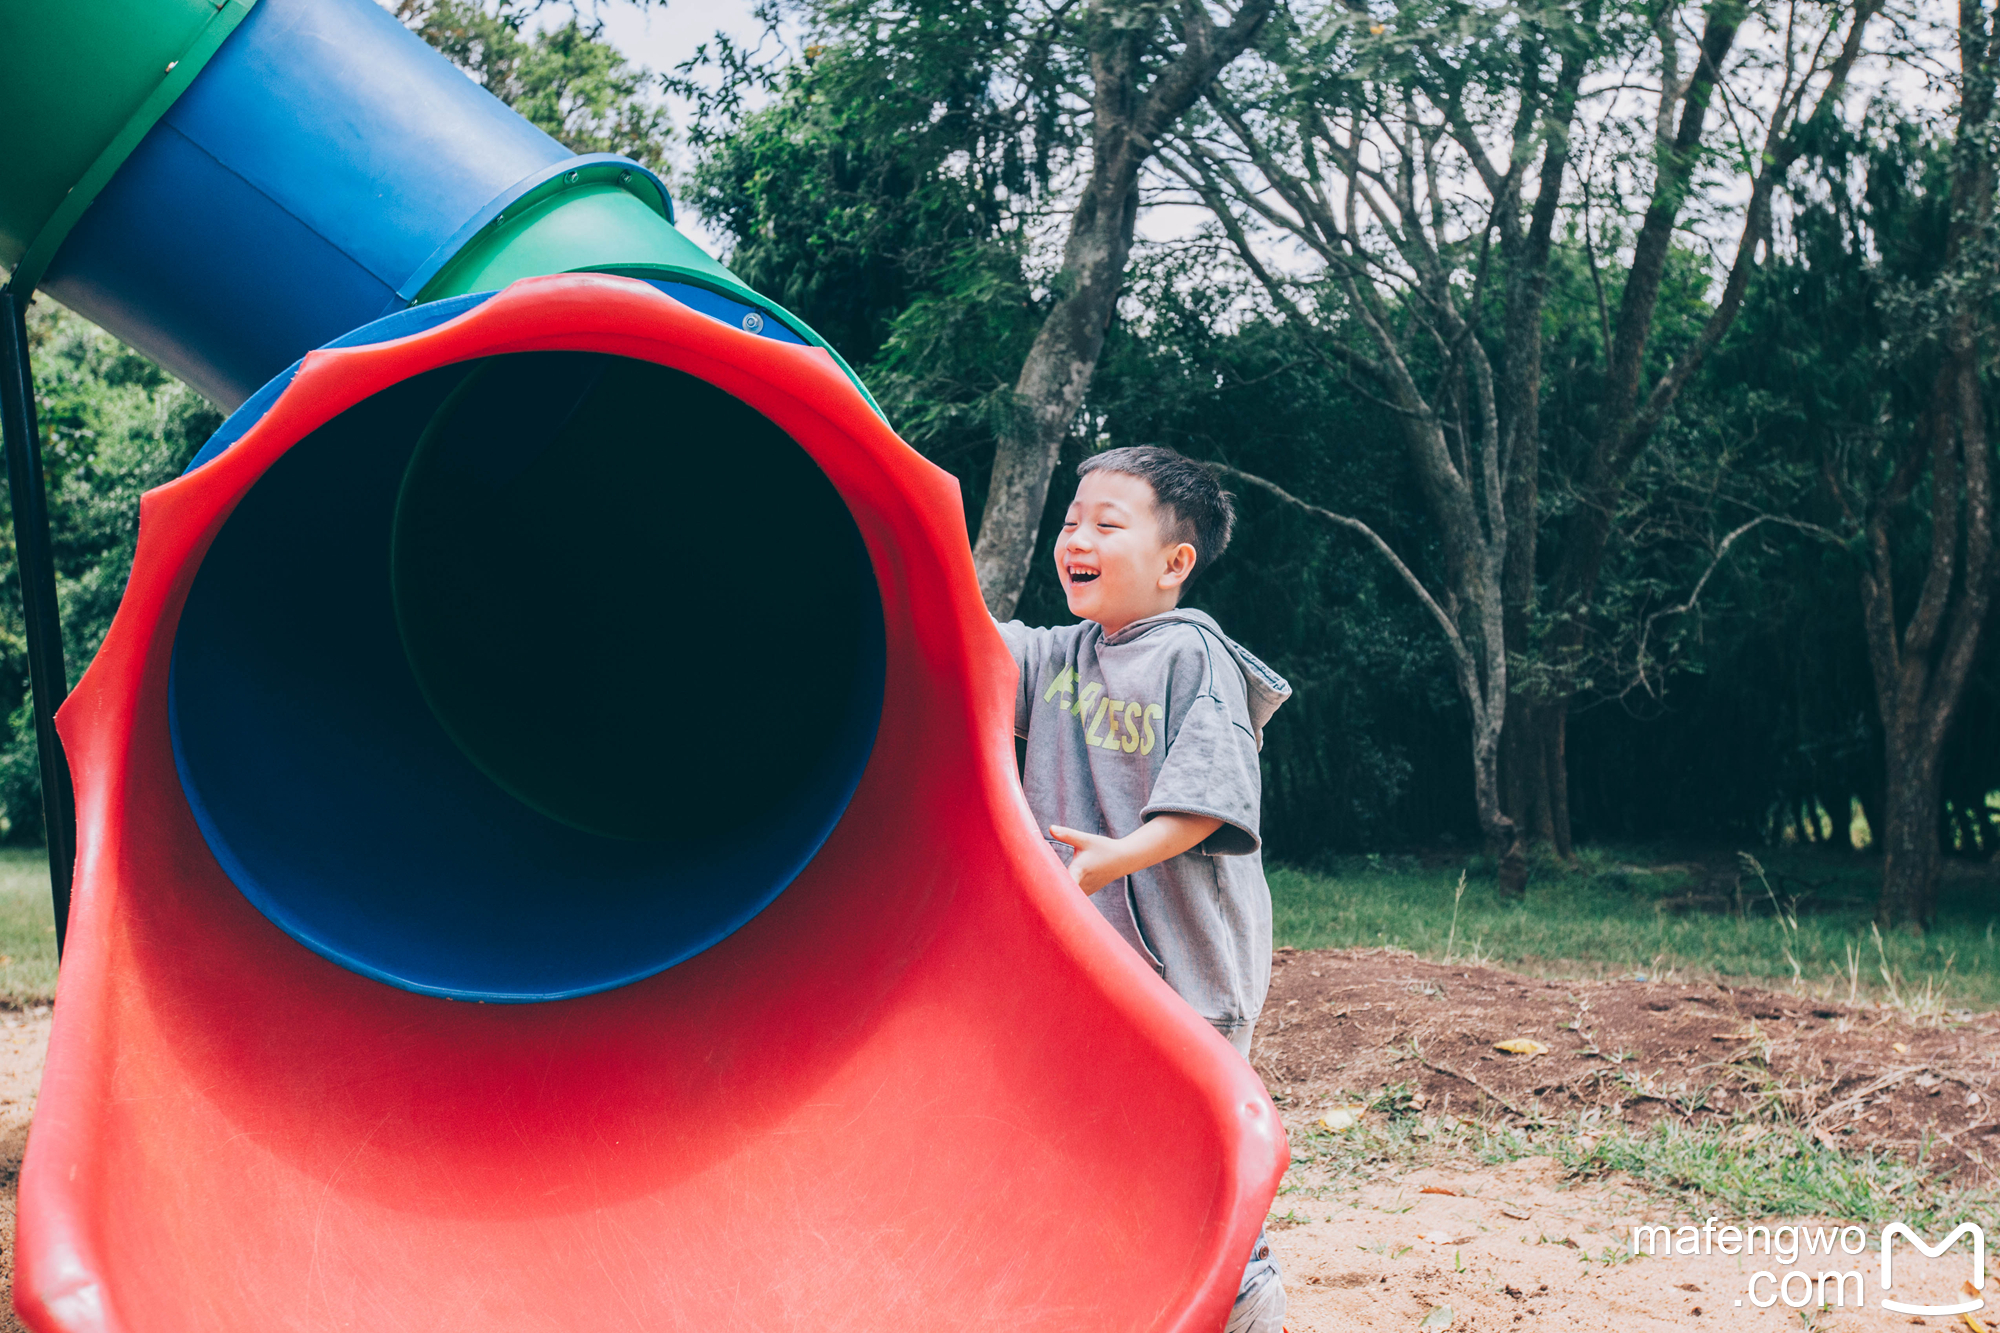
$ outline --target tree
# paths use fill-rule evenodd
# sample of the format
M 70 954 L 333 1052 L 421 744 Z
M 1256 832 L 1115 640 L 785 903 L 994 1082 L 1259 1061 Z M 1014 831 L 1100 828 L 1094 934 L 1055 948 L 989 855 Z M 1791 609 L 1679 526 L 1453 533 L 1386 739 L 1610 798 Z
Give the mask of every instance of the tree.
M 1008 5 L 919 8 L 894 24 L 866 5 L 827 5 L 812 18 L 811 41 L 800 59 L 773 62 L 720 36 L 670 80 L 698 108 L 688 136 L 698 154 L 687 202 L 732 239 L 727 259 L 737 274 L 799 314 L 856 366 L 867 367 L 893 338 L 897 322 L 922 303 L 929 323 L 989 317 L 996 304 L 1028 308 L 1023 239 L 1053 173 L 1066 167 L 1070 135 L 1058 106 L 1062 84 L 1033 40 L 1034 25 Z M 925 380 L 925 390 L 902 394 L 878 372 L 867 377 L 900 427 L 933 414 L 943 398 L 963 397 L 916 366 L 905 367 Z M 966 345 L 962 326 L 949 350 L 1004 362 L 1009 351 L 984 335 Z M 759 87 L 769 99 L 752 109 L 745 92 Z
M 926 290 L 922 322 L 932 330 L 968 316 L 968 305 L 1023 268 L 1033 236 L 1060 226 L 1063 250 L 1005 393 L 981 395 L 994 446 L 973 553 L 982 592 L 995 615 L 1011 615 L 1025 585 L 1057 458 L 1084 405 L 1124 281 L 1141 201 L 1141 179 L 1160 138 L 1261 31 L 1277 0 L 1241 0 L 1222 23 L 1198 0 L 1165 6 L 1140 0 L 1017 0 L 973 8 L 937 0 L 807 0 L 792 11 L 808 37 L 802 69 L 761 58 L 722 37 L 679 70 L 674 85 L 703 108 L 695 140 L 708 154 L 699 175 L 738 239 L 730 260 L 753 281 L 763 278 L 788 296 L 818 284 L 812 247 L 785 235 L 810 229 L 834 272 L 857 272 L 852 238 L 880 219 L 886 240 L 941 199 L 962 215 L 964 235 L 1012 245 L 1011 254 L 949 247 L 932 269 L 946 281 Z M 761 160 L 809 159 L 821 209 L 772 211 L 758 196 L 799 193 L 775 175 L 746 169 L 745 149 Z M 895 206 L 869 179 L 889 167 L 904 168 L 915 208 Z M 745 112 L 741 89 L 758 84 L 779 94 L 778 109 Z M 858 133 L 844 145 L 817 132 L 835 121 Z M 787 124 L 814 132 L 789 144 L 773 131 Z M 782 252 L 792 272 L 767 274 L 760 265 Z M 902 345 L 928 340 L 924 329 L 912 327 Z M 914 231 L 938 235 L 936 216 Z M 696 75 L 719 73 L 719 83 L 704 86 Z M 944 288 L 956 288 L 960 299 L 940 303 Z
M 1188 133 L 1168 160 L 1209 207 L 1268 297 L 1319 354 L 1338 362 L 1392 408 L 1443 546 L 1443 590 L 1437 596 L 1367 524 L 1310 505 L 1328 520 L 1354 529 L 1388 558 L 1443 632 L 1471 720 L 1475 803 L 1491 850 L 1500 857 L 1502 892 L 1519 894 L 1527 864 L 1518 826 L 1501 808 L 1496 764 L 1509 692 L 1504 593 L 1513 509 L 1533 503 L 1542 298 L 1578 92 L 1598 40 L 1587 18 L 1514 24 L 1501 12 L 1468 15 L 1471 37 L 1456 38 L 1469 24 L 1436 26 L 1445 15 L 1404 10 L 1395 19 L 1440 36 L 1417 39 L 1407 55 L 1393 43 L 1355 36 L 1362 19 L 1330 23 L 1316 35 L 1301 29 L 1266 71 L 1210 92 L 1216 116 L 1210 134 Z M 1505 340 L 1499 377 L 1476 323 L 1488 316 L 1484 271 L 1462 288 L 1468 243 L 1484 246 L 1497 234 L 1504 288 L 1498 312 Z M 1289 282 L 1265 259 L 1251 222 L 1303 243 L 1324 267 L 1305 285 Z M 1475 165 L 1489 197 L 1476 239 L 1444 198 L 1450 173 Z M 1502 168 L 1488 161 L 1475 118 L 1511 120 Z M 1294 504 L 1305 505 L 1269 481 L 1232 467 L 1231 473 Z M 1525 198 L 1530 167 L 1540 155 L 1534 198 Z M 1376 39 L 1389 32 L 1383 22 L 1367 24 Z
M 2000 50 L 1993 5 L 1970 0 L 1958 7 L 1954 38 L 1961 67 L 1949 86 L 1956 126 L 1934 134 L 1887 107 L 1860 133 L 1829 136 L 1796 199 L 1795 256 L 1781 299 L 1789 315 L 1781 330 L 1803 361 L 1773 376 L 1796 404 L 1801 426 L 1792 447 L 1818 471 L 1818 521 L 1851 555 L 1880 731 L 1883 772 L 1869 811 L 1884 858 L 1880 924 L 1931 922 L 1941 853 L 1942 783 L 1947 746 L 1973 674 L 2000 564 L 1995 548 L 1992 441 L 1987 415 L 1994 370 L 1991 330 L 2000 283 L 2000 240 L 1994 214 L 2000 128 L 1994 102 Z
M 1995 573 L 1992 443 L 1988 431 L 1983 378 L 1993 297 L 2000 288 L 2000 246 L 1994 223 L 1996 162 L 2000 162 L 2000 121 L 1995 114 L 1996 76 L 2000 74 L 2000 15 L 1981 0 L 1960 0 L 1958 33 L 1961 64 L 1957 130 L 1949 155 L 1948 217 L 1942 271 L 1918 300 L 1920 337 L 1937 345 L 1938 361 L 1916 430 L 1910 433 L 1888 483 L 1874 498 L 1864 519 L 1870 562 L 1859 584 L 1883 726 L 1888 771 L 1884 879 L 1878 915 L 1885 925 L 1905 920 L 1930 923 L 1939 862 L 1940 760 L 1948 732 L 1968 680 L 1992 596 Z M 1894 524 L 1927 466 L 1930 493 L 1928 551 L 1922 583 L 1909 617 L 1899 626 L 1895 595 Z
M 1707 8 L 1694 71 L 1680 81 L 1673 42 L 1661 22 L 1663 88 L 1657 125 L 1654 182 L 1633 244 L 1609 346 L 1605 390 L 1597 406 L 1598 427 L 1577 478 L 1578 502 L 1563 530 L 1560 557 L 1542 604 L 1550 624 L 1541 647 L 1551 685 L 1539 700 L 1523 702 L 1509 747 L 1508 768 L 1518 801 L 1542 814 L 1557 846 L 1566 853 L 1570 842 L 1565 744 L 1569 705 L 1577 683 L 1563 674 L 1564 659 L 1583 652 L 1618 501 L 1641 453 L 1671 412 L 1686 385 L 1734 322 L 1770 231 L 1772 197 L 1809 144 L 1835 122 L 1869 25 L 1883 0 L 1854 0 L 1850 6 L 1832 5 L 1818 18 L 1797 4 L 1760 11 L 1719 2 Z M 1674 235 L 1695 187 L 1710 103 L 1719 96 L 1728 98 L 1729 156 L 1747 167 L 1738 177 L 1748 193 L 1723 289 L 1697 335 L 1661 370 L 1648 376 L 1648 351 Z M 1749 16 L 1760 13 L 1781 42 L 1778 61 L 1747 60 L 1738 68 L 1770 89 L 1770 101 L 1759 133 L 1748 88 L 1729 89 L 1723 64 Z M 1665 91 L 1681 86 L 1676 123 Z
M 531 0 L 397 0 L 396 13 L 404 23 L 503 102 L 576 154 L 604 152 L 624 155 L 664 175 L 672 130 L 665 109 L 644 95 L 654 81 L 649 71 L 632 65 L 601 36 L 597 25 L 585 26 L 573 11 L 565 24 L 522 36 L 525 25 L 544 6 Z
M 1881 328 L 1810 296 L 1834 266 L 1798 249 L 1809 201 L 1829 194 L 1815 164 L 1846 118 L 1826 114 L 1854 11 L 1804 8 L 1793 41 L 1827 39 L 1789 123 L 1805 154 L 1785 176 L 1737 317 L 1685 380 L 1618 485 L 1599 571 L 1572 650 L 1551 651 L 1570 619 L 1548 601 L 1598 444 L 1633 251 L 1656 191 L 1658 158 L 1683 125 L 1707 13 L 1604 3 L 1590 23 L 1577 3 L 1556 13 L 1439 5 L 1402 17 L 1276 16 L 1219 83 L 1247 123 L 1285 130 L 1293 88 L 1274 73 L 1297 63 L 1302 79 L 1379 89 L 1394 120 L 1403 79 L 1419 116 L 1434 116 L 1459 78 L 1466 121 L 1517 202 L 1489 227 L 1494 195 L 1453 133 L 1434 137 L 1445 226 L 1417 212 L 1460 318 L 1488 363 L 1503 442 L 1516 432 L 1500 488 L 1509 541 L 1499 580 L 1507 643 L 1498 807 L 1523 832 L 1556 841 L 1557 818 L 1506 752 L 1518 709 L 1569 695 L 1558 763 L 1539 771 L 1584 836 L 1749 838 L 1859 794 L 1884 832 L 1883 764 L 1852 562 L 1863 544 L 1801 539 L 1801 528 L 1841 526 L 1821 486 L 1814 402 L 1834 392 Z M 1245 521 L 1230 554 L 1193 595 L 1299 687 L 1264 757 L 1270 853 L 1292 860 L 1481 836 L 1461 669 L 1492 664 L 1469 597 L 1452 593 L 1444 534 L 1408 449 L 1409 416 L 1347 353 L 1383 358 L 1328 265 L 1242 202 L 1230 205 L 1246 242 L 1292 303 L 1277 302 L 1226 231 L 1135 243 L 1082 409 L 1061 444 L 1060 464 L 1107 445 L 1164 442 L 1270 481 L 1302 506 L 1238 477 Z M 720 80 L 718 99 L 768 76 L 760 108 L 695 124 L 694 205 L 730 229 L 733 264 L 821 328 L 859 366 L 901 433 L 961 480 L 970 528 L 983 514 L 995 443 L 1028 351 L 1057 298 L 1049 276 L 1090 160 L 1091 86 L 1079 11 L 1014 0 L 981 6 L 813 0 L 802 52 Z M 1765 129 L 1787 84 L 1776 8 L 1744 13 L 1710 98 L 1646 325 L 1641 387 L 1649 392 L 1703 337 L 1725 292 Z M 1469 347 L 1432 336 L 1411 267 L 1377 229 L 1362 246 L 1387 331 L 1458 454 L 1483 448 L 1478 370 Z M 2000 655 L 1986 654 L 1943 766 L 1960 812 L 2000 782 L 1990 741 L 2000 705 Z M 1202 103 L 1183 117 L 1144 176 L 1149 193 L 1197 141 L 1264 188 L 1221 111 Z M 1571 38 L 1590 57 L 1554 177 L 1552 99 Z M 1045 624 L 1064 615 L 1051 570 L 1032 561 L 1019 613 Z M 1637 108 L 1609 88 L 1671 65 L 1673 96 L 1662 119 L 1657 84 Z M 1516 111 L 1537 32 L 1541 112 L 1517 138 Z M 1883 217 L 1909 251 L 1943 252 L 1943 230 Z M 1906 511 L 1896 578 L 1910 581 L 1921 524 Z M 1314 509 L 1364 523 L 1429 593 L 1423 600 L 1367 535 Z M 1545 241 L 1530 247 L 1545 194 L 1555 202 Z M 1469 489 L 1485 505 L 1484 466 L 1469 469 Z M 1906 138 L 1914 109 L 1885 112 Z M 1301 161 L 1295 140 L 1279 139 L 1285 165 Z M 1459 628 L 1457 655 L 1433 605 Z M 1857 397 L 1852 422 L 1880 415 Z
M 1241 0 L 1226 26 L 1217 26 L 1201 0 L 1185 0 L 1173 7 L 1122 0 L 1087 0 L 1081 32 L 1089 56 L 1090 167 L 1070 218 L 1051 308 L 1040 326 L 1015 383 L 1013 408 L 1000 423 L 994 466 L 973 559 L 988 608 L 997 616 L 1011 616 L 1028 574 L 1041 517 L 1060 448 L 1085 400 L 1116 305 L 1133 242 L 1140 201 L 1140 176 L 1161 139 L 1256 37 L 1274 8 L 1275 0 Z
M 1590 5 L 1525 15 L 1508 7 L 1453 4 L 1381 11 L 1331 5 L 1299 21 L 1261 62 L 1210 90 L 1213 119 L 1182 134 L 1168 160 L 1206 204 L 1271 303 L 1307 345 L 1354 376 L 1396 412 L 1444 552 L 1435 590 L 1397 561 L 1447 637 L 1471 719 L 1474 783 L 1482 830 L 1502 862 L 1501 891 L 1518 895 L 1526 878 L 1521 826 L 1531 824 L 1567 855 L 1570 839 L 1562 728 L 1578 680 L 1563 668 L 1582 653 L 1613 514 L 1633 465 L 1685 385 L 1734 318 L 1767 225 L 1771 194 L 1801 150 L 1800 127 L 1835 113 L 1878 0 L 1859 0 L 1810 24 L 1794 9 L 1772 35 L 1782 54 L 1774 84 L 1759 59 L 1730 60 L 1746 15 L 1728 3 L 1707 8 L 1699 37 L 1683 53 L 1679 8 Z M 1649 43 L 1659 67 L 1651 154 L 1624 163 L 1652 176 L 1623 278 L 1614 333 L 1607 311 L 1604 388 L 1551 598 L 1539 597 L 1544 302 L 1581 96 Z M 1649 348 L 1677 229 L 1699 182 L 1710 105 L 1726 95 L 1750 187 L 1727 283 L 1701 331 L 1645 387 Z M 1509 671 L 1540 649 L 1539 696 L 1521 691 Z M 1303 273 L 1279 267 L 1282 241 L 1314 261 Z M 1580 220 L 1593 277 L 1603 290 L 1587 205 Z M 1616 132 L 1615 97 L 1598 124 Z M 1755 91 L 1769 92 L 1757 125 Z

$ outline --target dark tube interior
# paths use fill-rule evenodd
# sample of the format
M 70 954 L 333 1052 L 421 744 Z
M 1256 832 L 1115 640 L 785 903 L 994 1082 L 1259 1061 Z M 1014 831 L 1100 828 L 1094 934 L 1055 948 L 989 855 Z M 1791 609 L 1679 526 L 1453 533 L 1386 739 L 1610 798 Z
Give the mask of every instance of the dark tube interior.
M 880 717 L 884 664 L 879 593 L 851 514 L 812 458 L 764 416 L 707 383 L 658 365 L 585 352 L 502 356 L 419 375 L 354 407 L 294 446 L 254 486 L 224 526 L 197 575 L 175 641 L 170 711 L 182 783 L 209 844 L 233 882 L 275 923 L 322 955 L 390 983 L 453 997 L 524 1001 L 576 995 L 633 981 L 707 948 L 768 905 L 819 849 L 860 780 Z

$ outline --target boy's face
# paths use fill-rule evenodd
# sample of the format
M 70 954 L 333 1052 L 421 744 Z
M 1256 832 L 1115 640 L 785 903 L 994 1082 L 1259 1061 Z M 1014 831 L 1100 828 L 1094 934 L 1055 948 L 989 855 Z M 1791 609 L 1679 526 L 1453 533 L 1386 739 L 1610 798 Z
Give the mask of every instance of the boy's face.
M 1071 614 L 1099 623 L 1110 634 L 1135 621 L 1173 609 L 1196 558 L 1195 548 L 1187 542 L 1170 543 L 1163 537 L 1152 487 L 1140 477 L 1108 471 L 1094 471 L 1082 476 L 1053 553 Z

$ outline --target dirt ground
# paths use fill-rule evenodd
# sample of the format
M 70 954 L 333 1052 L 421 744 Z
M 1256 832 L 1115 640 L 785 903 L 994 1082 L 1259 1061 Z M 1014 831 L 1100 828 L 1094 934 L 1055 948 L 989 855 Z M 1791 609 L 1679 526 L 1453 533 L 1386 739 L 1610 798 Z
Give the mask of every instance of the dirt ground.
M 1539 981 L 1487 967 L 1441 966 L 1395 950 L 1281 952 L 1253 1057 L 1298 1143 L 1328 1107 L 1396 1095 L 1405 1114 L 1529 1125 L 1576 1122 L 1584 1114 L 1638 1128 L 1668 1115 L 1692 1124 L 1784 1112 L 1833 1145 L 1912 1153 L 1929 1134 L 1931 1156 L 1976 1177 L 2000 1160 L 1999 1016 L 1962 1016 L 1941 1026 L 1915 1026 L 1893 1013 L 1713 984 Z M 1970 1333 L 1964 1322 L 1880 1311 L 1873 1253 L 1830 1262 L 1867 1275 L 1865 1310 L 1796 1311 L 1749 1281 L 1761 1267 L 1785 1274 L 1782 1262 L 1710 1254 L 1629 1258 L 1632 1226 L 1687 1221 L 1626 1178 L 1566 1183 L 1553 1159 L 1533 1156 L 1499 1168 L 1452 1165 L 1377 1171 L 1371 1180 L 1280 1196 L 1271 1237 L 1288 1275 L 1291 1333 L 1346 1333 L 1350 1330 L 1521 1330 L 1813 1329 L 1861 1333 L 1923 1325 Z M 48 1010 L 0 1014 L 0 1279 L 11 1296 L 15 1187 L 50 1027 Z M 1936 1259 L 1898 1258 L 1896 1295 L 1929 1303 L 1952 1299 L 1966 1272 L 1963 1250 Z M 1517 1038 L 1541 1042 L 1548 1052 L 1524 1057 L 1495 1051 L 1494 1043 Z M 1829 1261 L 1803 1258 L 1793 1268 L 1822 1271 Z M 8 1299 L 0 1333 L 18 1331 Z
M 2000 1161 L 2000 1113 L 1994 1106 L 2000 1017 L 1963 1015 L 1941 1026 L 1916 1026 L 1895 1013 L 1714 984 L 1541 981 L 1486 967 L 1445 967 L 1397 950 L 1280 952 L 1253 1056 L 1297 1144 L 1328 1108 L 1394 1097 L 1407 1115 L 1532 1125 L 1649 1125 L 1665 1116 L 1696 1125 L 1784 1112 L 1829 1144 L 1913 1155 L 1929 1134 L 1929 1160 L 1990 1181 L 1989 1161 Z M 1349 1189 L 1336 1180 L 1277 1200 L 1272 1241 L 1287 1270 L 1292 1333 L 1341 1333 L 1358 1329 L 1637 1330 L 1702 1328 L 1876 1330 L 1974 1325 L 1879 1310 L 1876 1253 L 1784 1262 L 1719 1254 L 1630 1258 L 1633 1226 L 1686 1223 L 1673 1205 L 1620 1178 L 1565 1186 L 1554 1160 L 1538 1156 L 1497 1168 L 1416 1169 Z M 1790 1270 L 1863 1272 L 1866 1308 L 1794 1311 L 1770 1287 Z M 1969 1258 L 1962 1248 L 1935 1260 L 1898 1256 L 1895 1294 L 1912 1304 L 1955 1301 Z M 1494 1046 L 1521 1037 L 1543 1044 L 1546 1054 L 1509 1055 Z M 1749 1280 L 1761 1269 L 1774 1274 L 1752 1294 Z
M 1714 983 L 1537 980 L 1488 967 L 1446 966 L 1387 949 L 1275 953 L 1272 987 L 1251 1058 L 1283 1111 L 1309 1122 L 1331 1098 L 1409 1084 L 1413 1107 L 1426 1113 L 1531 1122 L 1594 1112 L 1604 1121 L 1639 1128 L 1667 1116 L 1692 1124 L 1738 1121 L 1781 1110 L 1830 1146 L 1879 1148 L 1990 1176 L 1989 1160 L 2000 1166 L 2000 1014 L 1963 1014 L 1937 1026 L 1917 1026 L 1898 1013 Z M 1518 1038 L 1543 1043 L 1546 1054 L 1523 1056 L 1496 1051 L 1495 1043 Z

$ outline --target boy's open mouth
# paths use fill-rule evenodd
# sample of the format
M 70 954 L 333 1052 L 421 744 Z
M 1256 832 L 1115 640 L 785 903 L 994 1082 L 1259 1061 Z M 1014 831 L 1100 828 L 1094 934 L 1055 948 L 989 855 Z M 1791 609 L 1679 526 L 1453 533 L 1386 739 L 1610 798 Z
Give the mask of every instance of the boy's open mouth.
M 1072 584 L 1084 584 L 1092 582 L 1099 576 L 1099 571 L 1093 569 L 1073 568 L 1068 569 L 1068 575 Z

